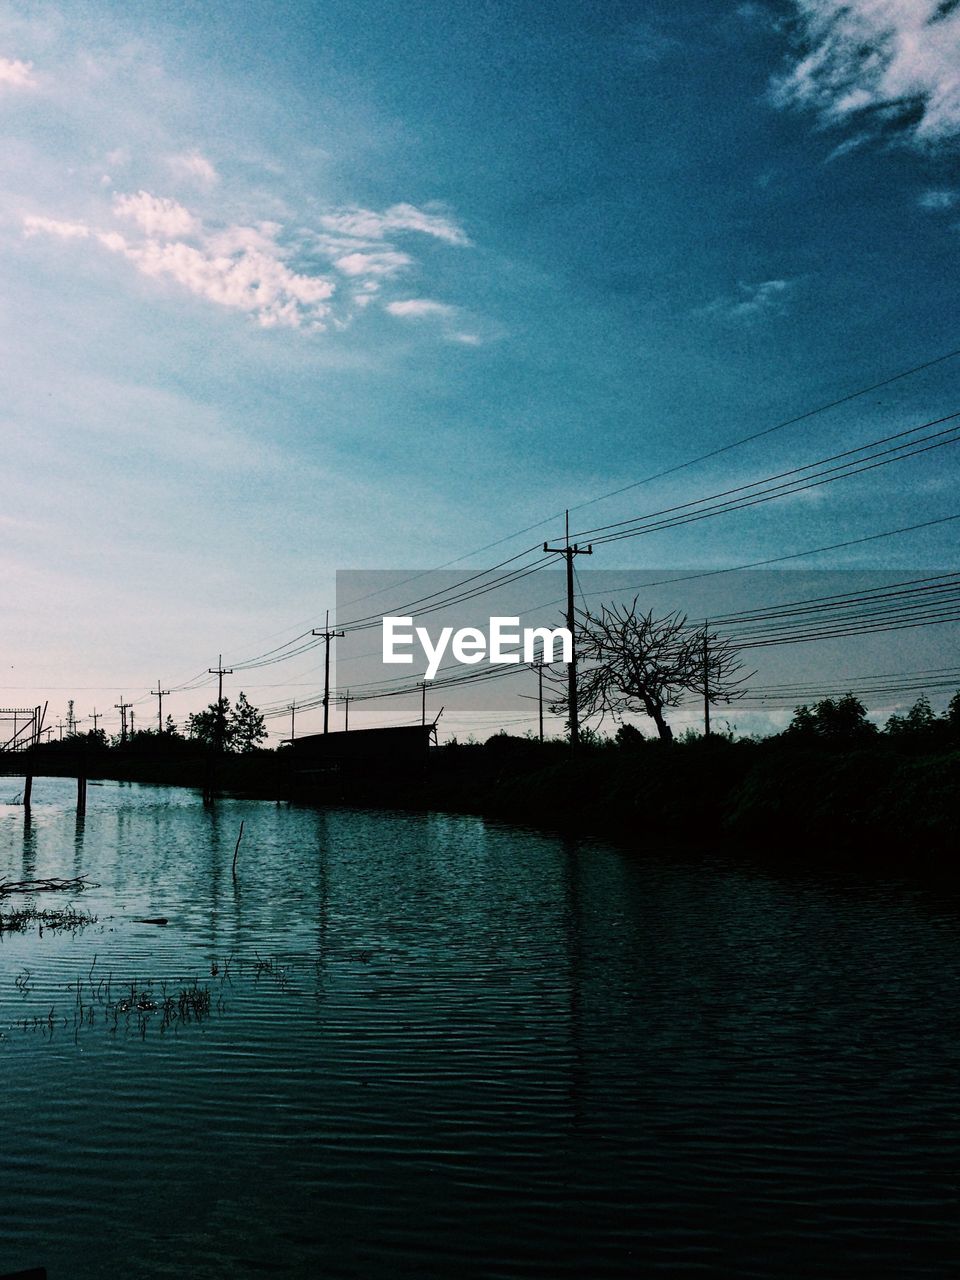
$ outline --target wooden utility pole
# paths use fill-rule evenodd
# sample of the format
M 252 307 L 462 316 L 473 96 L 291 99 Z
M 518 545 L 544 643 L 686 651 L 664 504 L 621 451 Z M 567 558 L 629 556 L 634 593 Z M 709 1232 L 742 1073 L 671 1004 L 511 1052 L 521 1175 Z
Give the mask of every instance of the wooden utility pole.
M 351 700 L 349 690 L 347 690 L 343 700 L 345 709 L 345 719 L 344 730 L 345 732 L 349 730 L 349 704 Z
M 295 717 L 296 705 L 295 700 L 293 700 L 290 708 L 291 714 L 291 743 L 295 737 Z
M 704 737 L 709 737 L 711 732 L 710 723 L 709 673 L 709 656 L 707 628 L 705 624 L 704 630 L 702 662 L 703 668 L 704 710 Z
M 158 733 L 163 734 L 162 703 L 163 696 L 168 696 L 170 691 L 163 691 L 161 688 L 161 683 L 158 678 L 157 689 L 149 691 L 151 696 L 158 696 Z
M 325 669 L 323 707 L 323 733 L 328 734 L 329 710 L 330 658 L 330 640 L 344 636 L 344 631 L 330 630 L 329 625 L 329 609 L 326 613 L 325 628 L 321 631 L 316 629 L 312 630 L 312 635 L 322 637 L 325 643 Z
M 571 545 L 569 539 L 569 511 L 565 515 L 565 545 L 561 547 L 550 547 L 545 541 L 543 545 L 544 552 L 563 555 L 566 563 L 567 603 L 567 626 L 571 639 L 571 660 L 568 666 L 568 708 L 570 731 L 570 745 L 572 750 L 576 750 L 579 744 L 579 720 L 577 704 L 577 681 L 573 562 L 576 555 L 581 554 L 592 555 L 592 543 L 583 549 L 576 544 Z
M 93 732 L 97 733 L 97 723 L 100 717 L 101 719 L 104 713 L 98 713 L 94 707 L 92 714 L 88 718 L 92 720 L 94 727 Z
M 127 723 L 126 712 L 133 705 L 123 701 L 123 695 L 121 695 L 121 704 L 114 704 L 115 708 L 121 711 L 121 743 L 125 745 L 127 738 Z
M 544 738 L 543 695 L 543 674 L 544 662 L 542 658 L 534 664 L 538 672 L 538 699 L 539 721 L 539 741 L 543 744 Z
M 233 669 L 223 669 L 222 664 L 222 653 L 218 657 L 218 669 L 208 669 L 209 674 L 218 674 L 218 691 L 216 725 L 215 735 L 216 739 L 216 750 L 222 754 L 224 744 L 225 730 L 225 720 L 223 708 L 223 675 L 233 673 Z

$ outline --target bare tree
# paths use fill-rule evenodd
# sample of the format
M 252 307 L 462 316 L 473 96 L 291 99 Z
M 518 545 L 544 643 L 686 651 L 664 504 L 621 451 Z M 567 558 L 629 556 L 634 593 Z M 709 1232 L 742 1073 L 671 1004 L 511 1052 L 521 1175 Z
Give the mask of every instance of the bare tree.
M 677 706 L 691 693 L 708 697 L 711 702 L 727 703 L 743 695 L 742 685 L 755 673 L 742 674 L 742 664 L 733 645 L 706 627 L 688 627 L 686 615 L 676 612 L 658 618 L 638 610 L 638 596 L 630 605 L 602 606 L 598 617 L 588 612 L 578 612 L 576 642 L 579 671 L 577 695 L 578 710 L 585 720 L 609 715 L 619 724 L 627 714 L 645 714 L 654 721 L 661 739 L 670 742 L 674 736 L 663 712 Z M 551 709 L 560 711 L 567 703 L 558 701 Z

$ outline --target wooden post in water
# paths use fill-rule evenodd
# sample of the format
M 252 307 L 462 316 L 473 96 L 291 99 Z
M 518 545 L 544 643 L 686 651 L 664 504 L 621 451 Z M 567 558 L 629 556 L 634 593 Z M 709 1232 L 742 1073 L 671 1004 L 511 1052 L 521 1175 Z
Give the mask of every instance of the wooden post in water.
M 23 799 L 25 818 L 29 819 L 32 796 L 33 777 L 36 751 L 39 746 L 48 704 L 45 702 L 42 711 L 38 705 L 34 713 L 32 741 L 27 754 Z

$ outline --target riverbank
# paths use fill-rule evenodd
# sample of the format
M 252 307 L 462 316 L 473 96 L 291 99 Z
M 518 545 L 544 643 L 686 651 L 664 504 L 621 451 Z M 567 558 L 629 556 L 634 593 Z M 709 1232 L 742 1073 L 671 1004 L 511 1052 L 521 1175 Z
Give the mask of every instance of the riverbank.
M 858 745 L 801 742 L 788 738 L 734 741 L 718 736 L 667 745 L 642 738 L 627 745 L 587 744 L 573 757 L 566 745 L 499 735 L 482 744 L 448 744 L 431 751 L 426 771 L 398 776 L 388 770 L 295 777 L 287 752 L 260 751 L 213 760 L 207 755 L 183 752 L 176 757 L 135 757 L 112 751 L 87 761 L 89 777 L 193 787 L 265 799 L 472 813 L 543 828 L 609 836 L 636 847 L 655 842 L 744 842 L 778 850 L 801 849 L 808 856 L 844 854 L 865 862 L 931 858 L 943 863 L 960 844 L 960 750 L 932 751 L 884 738 Z M 42 771 L 70 774 L 77 765 L 65 757 L 44 763 Z

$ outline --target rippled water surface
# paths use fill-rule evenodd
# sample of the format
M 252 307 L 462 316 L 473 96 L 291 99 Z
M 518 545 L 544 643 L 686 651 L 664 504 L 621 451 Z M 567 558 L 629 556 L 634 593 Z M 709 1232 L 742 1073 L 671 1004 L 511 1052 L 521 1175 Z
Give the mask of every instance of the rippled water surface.
M 93 1277 L 513 1277 L 675 1275 L 924 1277 L 960 1274 L 960 982 L 960 918 L 955 891 L 874 877 L 764 872 L 729 860 L 632 856 L 600 843 L 567 841 L 465 817 L 303 809 L 230 799 L 206 810 L 193 792 L 107 783 L 90 787 L 86 821 L 74 818 L 72 783 L 41 779 L 26 829 L 16 779 L 0 779 L 0 880 L 89 876 L 86 892 L 0 899 L 0 910 L 71 907 L 97 917 L 64 930 L 29 922 L 0 936 L 0 1272 L 43 1263 L 53 1280 Z M 236 881 L 230 870 L 242 820 Z

